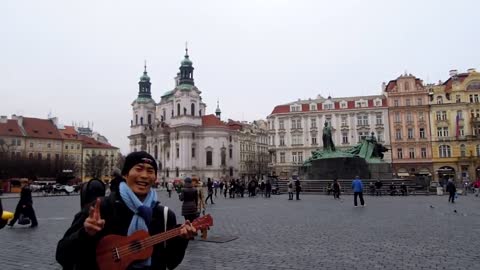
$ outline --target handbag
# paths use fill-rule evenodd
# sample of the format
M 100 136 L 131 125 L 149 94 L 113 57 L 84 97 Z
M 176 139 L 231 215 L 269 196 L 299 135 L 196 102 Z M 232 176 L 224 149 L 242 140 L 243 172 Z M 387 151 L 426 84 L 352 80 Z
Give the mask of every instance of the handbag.
M 29 218 L 23 214 L 20 214 L 18 221 L 18 224 L 23 225 L 29 225 L 31 222 Z

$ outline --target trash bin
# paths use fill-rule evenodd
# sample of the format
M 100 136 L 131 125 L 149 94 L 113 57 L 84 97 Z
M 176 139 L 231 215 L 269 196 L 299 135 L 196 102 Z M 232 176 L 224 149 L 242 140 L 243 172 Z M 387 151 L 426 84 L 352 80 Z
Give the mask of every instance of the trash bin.
M 441 187 L 437 187 L 437 195 L 441 196 L 442 194 L 443 196 L 443 188 Z

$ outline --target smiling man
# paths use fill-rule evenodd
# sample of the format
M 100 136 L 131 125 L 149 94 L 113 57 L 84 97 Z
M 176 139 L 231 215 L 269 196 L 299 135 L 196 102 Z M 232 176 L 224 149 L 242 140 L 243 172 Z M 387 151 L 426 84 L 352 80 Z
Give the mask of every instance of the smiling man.
M 102 237 L 112 234 L 126 236 L 130 235 L 139 230 L 147 230 L 151 235 L 160 233 L 177 227 L 175 213 L 164 206 L 159 205 L 156 194 L 152 187 L 155 182 L 157 173 L 157 164 L 153 157 L 144 151 L 130 153 L 126 158 L 122 173 L 126 181 L 121 183 L 118 192 L 112 192 L 109 196 L 102 199 L 98 199 L 96 203 L 89 205 L 76 215 L 72 224 L 58 244 L 56 256 L 58 262 L 66 269 L 98 269 L 96 258 L 96 245 Z M 188 242 L 196 232 L 195 228 L 187 221 L 182 225 L 181 236 L 169 240 L 164 244 L 160 244 L 155 246 L 151 257 L 143 261 L 137 261 L 127 269 L 173 269 L 179 265 L 183 259 Z

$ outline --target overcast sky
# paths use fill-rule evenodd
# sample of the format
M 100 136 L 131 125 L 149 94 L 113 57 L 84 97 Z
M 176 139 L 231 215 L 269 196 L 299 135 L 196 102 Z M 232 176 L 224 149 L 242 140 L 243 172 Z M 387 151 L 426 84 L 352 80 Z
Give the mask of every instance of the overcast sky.
M 138 94 L 138 79 L 143 70 L 143 63 L 146 58 L 151 81 L 153 98 L 158 102 L 163 92 L 173 89 L 175 76 L 184 54 L 184 43 L 188 40 L 190 56 L 195 68 L 194 76 L 196 85 L 202 92 L 203 100 L 207 105 L 207 113 L 213 113 L 219 98 L 223 118 L 250 121 L 266 117 L 276 105 L 315 97 L 319 94 L 336 97 L 380 94 L 381 83 L 396 78 L 406 71 L 428 82 L 447 80 L 449 69 L 457 69 L 461 72 L 469 68 L 480 68 L 480 25 L 478 1 L 404 0 L 363 0 L 325 1 L 280 0 L 158 1 L 44 0 L 40 1 L 4 0 L 0 4 L 0 115 L 20 114 L 25 116 L 46 118 L 50 112 L 64 124 L 93 122 L 95 130 L 106 136 L 112 144 L 121 148 L 122 152 L 128 152 L 128 139 L 131 116 L 131 103 Z

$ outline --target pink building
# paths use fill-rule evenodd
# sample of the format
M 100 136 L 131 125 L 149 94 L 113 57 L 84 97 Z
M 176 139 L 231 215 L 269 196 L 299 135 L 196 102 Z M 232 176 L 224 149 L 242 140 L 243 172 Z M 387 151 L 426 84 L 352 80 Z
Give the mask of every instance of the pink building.
M 430 129 L 428 91 L 421 80 L 410 74 L 404 74 L 388 83 L 385 88 L 388 103 L 390 135 L 393 169 L 398 177 L 431 176 L 433 171 L 431 146 L 430 141 L 431 134 Z

